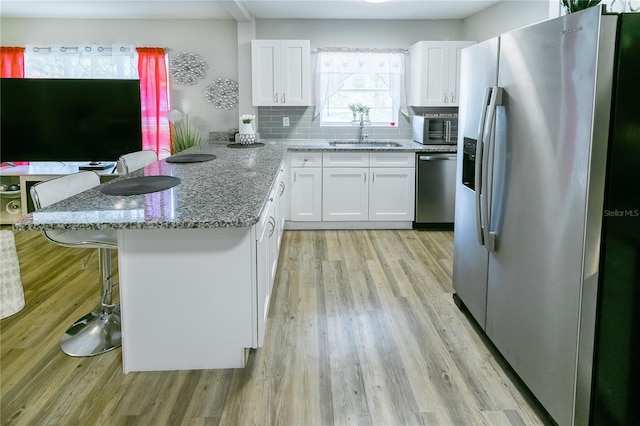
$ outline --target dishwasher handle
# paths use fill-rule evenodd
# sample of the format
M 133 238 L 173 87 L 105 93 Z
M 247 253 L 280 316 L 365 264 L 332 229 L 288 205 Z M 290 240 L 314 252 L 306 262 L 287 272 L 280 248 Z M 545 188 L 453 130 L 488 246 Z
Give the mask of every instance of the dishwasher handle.
M 457 154 L 451 154 L 447 155 L 419 155 L 418 159 L 420 160 L 418 161 L 423 161 L 444 160 L 454 160 L 457 158 Z

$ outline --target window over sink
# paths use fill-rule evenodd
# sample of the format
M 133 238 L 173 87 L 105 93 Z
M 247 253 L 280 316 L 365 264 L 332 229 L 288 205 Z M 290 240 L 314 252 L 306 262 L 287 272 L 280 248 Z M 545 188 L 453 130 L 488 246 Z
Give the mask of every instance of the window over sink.
M 320 118 L 320 126 L 351 126 L 354 118 L 350 105 L 365 105 L 369 110 L 369 117 L 372 126 L 395 127 L 398 121 L 399 110 L 406 114 L 405 71 L 405 49 L 371 49 L 327 48 L 319 49 L 316 70 L 316 107 L 315 116 Z M 359 114 L 355 119 L 360 120 Z

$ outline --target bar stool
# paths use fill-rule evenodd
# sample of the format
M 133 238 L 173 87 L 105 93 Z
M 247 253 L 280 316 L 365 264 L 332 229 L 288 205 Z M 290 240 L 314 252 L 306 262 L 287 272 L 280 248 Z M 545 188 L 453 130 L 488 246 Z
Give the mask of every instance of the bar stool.
M 140 151 L 134 152 L 122 155 L 118 160 L 117 171 L 122 174 L 126 174 L 139 169 L 158 160 L 157 153 L 153 150 L 142 150 Z
M 112 303 L 112 263 L 111 259 L 112 251 L 117 248 L 116 232 L 112 230 L 47 230 L 42 233 L 49 241 L 62 246 L 80 248 L 97 248 L 99 252 L 99 267 L 101 279 L 101 301 L 98 307 L 75 322 L 63 335 L 60 342 L 60 346 L 63 352 L 71 356 L 92 356 L 106 352 L 121 346 L 120 306 Z M 30 191 L 36 210 L 40 209 L 99 185 L 100 181 L 98 174 L 92 171 L 84 171 L 37 183 L 31 187 Z

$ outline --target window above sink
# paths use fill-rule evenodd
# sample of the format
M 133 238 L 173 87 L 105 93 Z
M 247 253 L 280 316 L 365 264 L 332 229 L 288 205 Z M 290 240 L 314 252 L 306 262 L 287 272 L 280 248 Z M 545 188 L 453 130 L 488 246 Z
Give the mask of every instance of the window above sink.
M 352 126 L 361 118 L 352 112 L 350 105 L 367 105 L 369 114 L 370 126 L 379 127 L 397 127 L 400 108 L 405 113 L 406 107 L 404 76 L 406 49 L 335 48 L 319 49 L 315 80 L 317 102 L 314 116 L 319 117 L 320 126 Z

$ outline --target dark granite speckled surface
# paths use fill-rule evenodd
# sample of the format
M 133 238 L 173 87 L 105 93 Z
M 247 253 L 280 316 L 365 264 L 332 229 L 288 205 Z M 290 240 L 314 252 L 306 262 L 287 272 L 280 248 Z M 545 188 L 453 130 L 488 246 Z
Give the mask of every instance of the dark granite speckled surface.
M 182 183 L 170 189 L 143 195 L 121 196 L 105 195 L 95 188 L 20 218 L 14 225 L 15 230 L 71 229 L 173 229 L 236 227 L 248 227 L 256 223 L 287 150 L 300 151 L 332 151 L 345 149 L 330 146 L 327 141 L 265 141 L 265 147 L 232 149 L 226 147 L 226 143 L 208 142 L 199 148 L 182 152 L 185 153 L 209 153 L 218 156 L 215 160 L 198 163 L 168 163 L 163 160 L 110 182 L 138 176 L 168 175 L 180 178 Z M 365 148 L 370 151 L 455 152 L 455 146 L 439 146 L 427 147 L 404 139 L 399 147 Z

